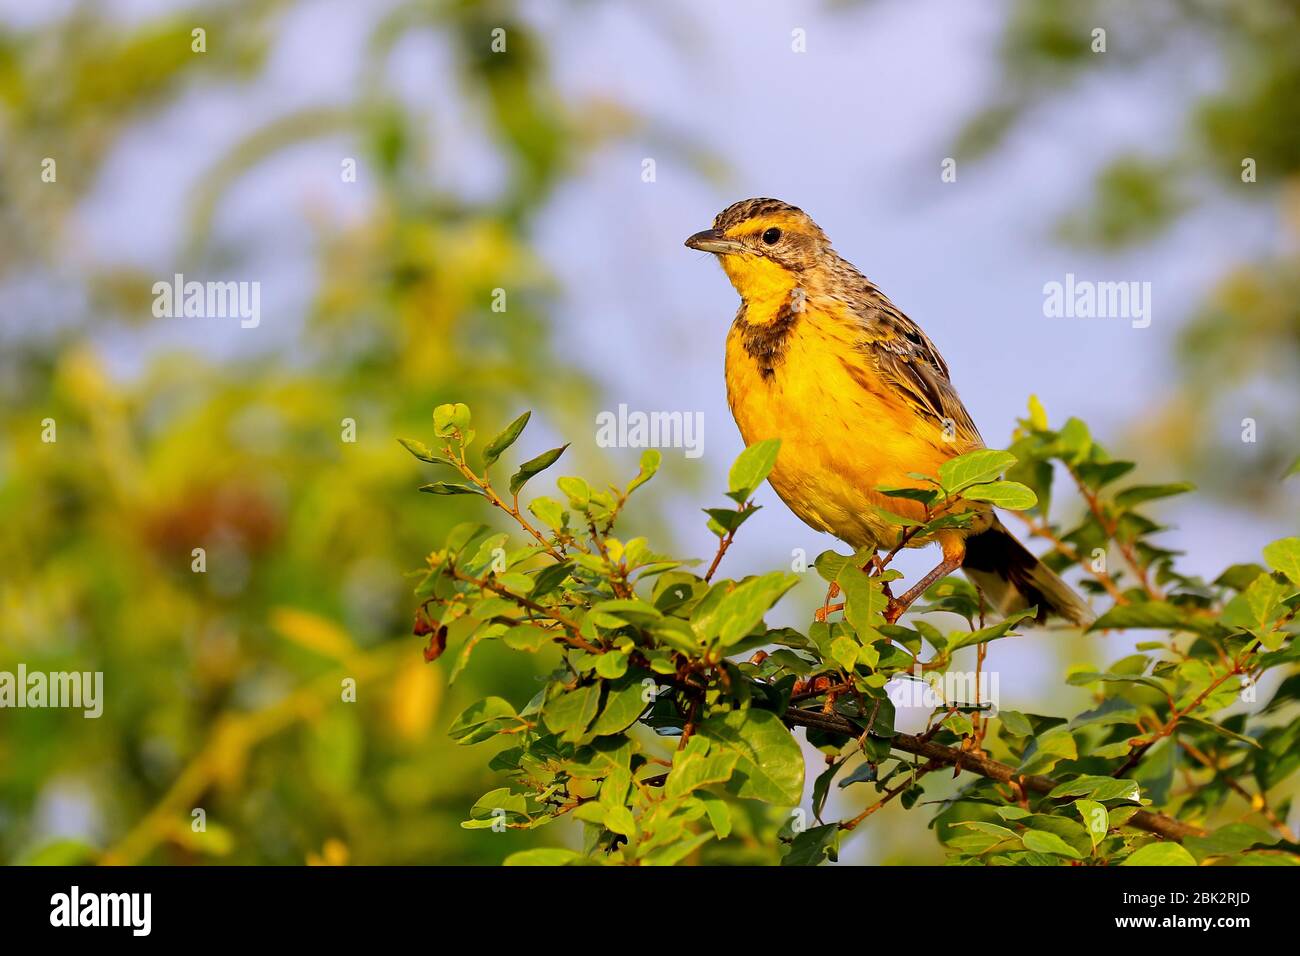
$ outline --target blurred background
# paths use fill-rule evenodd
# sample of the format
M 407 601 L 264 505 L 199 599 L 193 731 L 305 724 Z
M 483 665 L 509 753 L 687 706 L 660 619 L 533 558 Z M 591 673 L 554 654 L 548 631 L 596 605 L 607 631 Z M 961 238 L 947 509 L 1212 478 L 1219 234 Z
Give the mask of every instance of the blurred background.
M 573 830 L 498 834 L 458 827 L 477 796 L 501 784 L 479 749 L 454 746 L 444 730 L 463 705 L 490 692 L 522 703 L 536 691 L 539 661 L 486 645 L 450 687 L 448 659 L 428 666 L 412 633 L 411 572 L 456 522 L 487 517 L 479 501 L 416 494 L 431 473 L 395 444 L 397 435 L 429 440 L 435 403 L 469 402 L 483 435 L 534 408 L 521 453 L 574 442 L 557 473 L 627 480 L 640 450 L 598 448 L 593 416 L 616 408 L 703 413 L 703 456 L 670 449 L 639 521 L 658 547 L 707 556 L 714 548 L 698 508 L 716 505 L 740 441 L 726 407 L 721 362 L 736 296 L 712 260 L 681 245 L 733 200 L 769 194 L 797 204 L 938 343 L 988 444 L 1002 446 L 1033 392 L 1056 423 L 1078 415 L 1114 453 L 1139 458 L 1141 480 L 1194 479 L 1201 492 L 1165 509 L 1166 545 L 1188 551 L 1183 570 L 1211 576 L 1300 525 L 1300 481 L 1279 481 L 1300 446 L 1300 11 L 1291 0 L 717 2 L 224 0 L 220 2 L 0 0 L 0 669 L 104 671 L 103 717 L 67 710 L 0 710 L 0 862 L 304 863 L 493 863 L 526 846 L 575 840 Z M 991 645 L 1003 707 L 1067 714 L 1087 698 L 1060 694 L 1065 668 L 1123 654 L 1116 637 L 1061 640 L 1041 636 Z M 798 523 L 766 488 L 725 569 L 738 578 L 835 545 Z M 154 317 L 152 285 L 175 275 L 261 284 L 261 320 Z M 1078 279 L 1151 282 L 1152 322 L 1045 318 L 1043 285 Z M 847 844 L 846 862 L 940 862 L 926 812 L 891 807 Z M 824 591 L 811 574 L 783 614 L 801 620 Z M 357 703 L 339 703 L 342 678 L 356 678 Z M 933 562 L 927 553 L 907 555 L 909 574 Z M 835 796 L 832 814 L 871 796 Z M 206 573 L 190 569 L 196 547 L 206 550 Z

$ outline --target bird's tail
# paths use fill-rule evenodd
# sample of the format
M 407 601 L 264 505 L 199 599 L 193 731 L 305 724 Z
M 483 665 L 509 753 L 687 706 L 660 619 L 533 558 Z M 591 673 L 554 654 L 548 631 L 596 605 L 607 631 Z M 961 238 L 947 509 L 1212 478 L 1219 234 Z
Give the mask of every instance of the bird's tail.
M 996 519 L 991 527 L 966 539 L 966 550 L 962 568 L 971 580 L 1003 616 L 1033 606 L 1037 606 L 1040 623 L 1052 614 L 1081 627 L 1091 623 L 1093 616 L 1081 599 L 1064 581 L 1026 548 Z

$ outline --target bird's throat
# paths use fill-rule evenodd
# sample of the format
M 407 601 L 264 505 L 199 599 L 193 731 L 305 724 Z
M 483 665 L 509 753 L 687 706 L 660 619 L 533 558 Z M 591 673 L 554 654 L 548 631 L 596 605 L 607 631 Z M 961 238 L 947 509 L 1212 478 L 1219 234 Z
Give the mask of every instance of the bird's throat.
M 790 341 L 803 311 L 804 301 L 802 296 L 792 291 L 776 305 L 761 310 L 748 300 L 743 303 L 735 321 L 735 331 L 746 354 L 756 365 L 763 380 L 771 380 L 785 361 Z
M 721 265 L 744 302 L 750 317 L 750 324 L 759 325 L 775 320 L 782 306 L 789 300 L 797 285 L 797 277 L 795 273 L 770 259 L 761 256 L 743 255 L 728 255 L 721 257 Z

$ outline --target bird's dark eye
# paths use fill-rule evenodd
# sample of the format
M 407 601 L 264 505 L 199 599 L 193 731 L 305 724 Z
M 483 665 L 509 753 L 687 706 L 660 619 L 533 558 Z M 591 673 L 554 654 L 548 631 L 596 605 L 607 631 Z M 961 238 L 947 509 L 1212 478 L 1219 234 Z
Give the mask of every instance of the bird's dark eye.
M 780 228 L 772 227 L 764 231 L 761 237 L 763 242 L 769 245 L 772 245 L 778 242 L 782 234 Z

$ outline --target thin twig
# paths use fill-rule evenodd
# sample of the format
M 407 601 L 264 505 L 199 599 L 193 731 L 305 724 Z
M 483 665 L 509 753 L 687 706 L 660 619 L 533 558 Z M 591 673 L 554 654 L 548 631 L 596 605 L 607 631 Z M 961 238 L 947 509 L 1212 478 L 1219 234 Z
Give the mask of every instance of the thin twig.
M 1084 500 L 1108 539 L 1114 540 L 1126 562 L 1134 573 L 1143 589 L 1151 600 L 1163 600 L 1163 595 L 1151 584 L 1146 567 L 1139 560 L 1131 544 L 1120 540 L 1117 536 L 1118 524 L 1107 518 L 1096 493 L 1089 488 L 1075 469 L 1067 463 L 1067 468 Z
M 1239 675 L 1243 672 L 1244 663 L 1259 646 L 1259 642 L 1255 641 L 1245 649 L 1239 658 L 1233 662 L 1232 667 L 1217 678 L 1204 689 L 1184 708 L 1174 709 L 1165 724 L 1148 739 L 1134 748 L 1122 766 L 1114 772 L 1113 776 L 1119 778 L 1137 765 L 1154 744 L 1172 734 L 1177 727 L 1180 720 L 1194 710 L 1220 686 L 1231 677 Z
M 706 583 L 711 581 L 712 577 L 717 570 L 723 557 L 729 548 L 735 536 L 735 529 L 732 529 L 722 536 L 716 553 L 704 577 Z M 746 502 L 737 509 L 738 513 L 743 513 L 751 507 L 752 502 Z
M 1243 799 L 1247 802 L 1252 809 L 1262 815 L 1277 833 L 1290 843 L 1300 842 L 1295 833 L 1284 821 L 1280 819 L 1268 804 L 1263 793 L 1251 794 L 1234 778 L 1227 775 L 1222 767 L 1217 762 L 1193 745 L 1180 738 L 1177 743 L 1187 753 L 1211 771 Z
M 868 817 L 878 811 L 896 797 L 911 787 L 915 785 L 917 779 L 942 765 L 939 761 L 931 760 L 921 768 L 913 768 L 905 781 L 897 786 L 886 791 L 880 799 L 866 808 L 854 818 L 839 825 L 840 829 L 850 832 Z
M 514 602 L 524 608 L 546 617 L 562 625 L 565 630 L 564 639 L 574 646 L 591 653 L 602 653 L 602 648 L 593 645 L 581 636 L 579 625 L 569 618 L 526 597 L 516 594 L 493 580 L 476 578 L 459 572 L 453 567 L 448 567 L 448 573 L 456 579 L 493 592 Z
M 1011 512 L 1025 524 L 1031 536 L 1040 537 L 1050 542 L 1056 551 L 1091 574 L 1105 589 L 1117 605 L 1125 605 L 1131 603 L 1129 599 L 1118 587 L 1108 573 L 1104 570 L 1095 570 L 1090 562 L 1086 563 L 1074 548 L 1054 534 L 1046 524 L 1034 522 L 1028 515 L 1022 512 Z
M 518 495 L 513 496 L 513 504 L 508 504 L 498 495 L 487 478 L 478 476 L 466 463 L 463 450 L 457 455 L 449 445 L 444 447 L 444 453 L 462 475 L 480 489 L 488 501 L 511 516 L 523 530 L 532 536 L 552 558 L 558 561 L 566 560 L 566 556 L 561 550 L 557 550 L 546 537 L 524 518 L 518 506 Z

